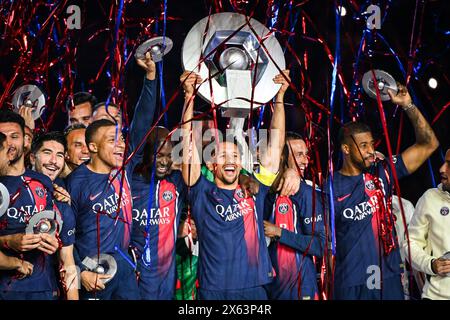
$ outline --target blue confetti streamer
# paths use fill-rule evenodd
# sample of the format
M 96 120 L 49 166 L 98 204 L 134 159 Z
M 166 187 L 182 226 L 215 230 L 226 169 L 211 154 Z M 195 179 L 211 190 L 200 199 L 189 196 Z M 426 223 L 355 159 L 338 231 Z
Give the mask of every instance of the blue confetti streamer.
M 119 250 L 121 249 L 117 247 L 119 246 L 115 246 L 114 248 L 127 262 L 131 265 L 134 270 L 136 270 L 136 264 L 133 263 L 127 254 L 126 254 L 121 250 Z
M 334 108 L 334 103 L 336 88 L 337 71 L 338 65 L 340 61 L 340 24 L 341 18 L 340 9 L 336 10 L 335 18 L 336 28 L 336 46 L 335 50 L 334 63 L 332 75 L 332 82 L 330 100 L 329 132 L 331 133 L 332 129 L 333 122 Z M 335 255 L 336 254 L 335 231 L 335 221 L 334 198 L 333 178 L 334 172 L 332 162 L 332 154 L 331 143 L 329 140 L 328 144 L 329 154 L 329 164 L 330 168 L 329 186 L 328 186 L 330 194 L 329 198 L 330 204 L 330 213 L 332 240 L 332 254 Z M 341 9 L 341 1 L 338 2 Z
M 154 152 L 153 151 L 154 156 L 154 160 L 152 166 L 151 177 L 149 187 L 149 194 L 147 210 L 147 217 L 145 231 L 146 236 L 144 249 L 142 254 L 141 259 L 145 266 L 151 266 L 150 238 L 150 223 L 152 204 L 153 198 L 155 191 L 155 183 L 156 161 L 156 155 L 158 147 L 157 139 L 155 139 Z M 158 196 L 156 193 L 155 198 L 155 207 L 159 206 L 158 205 Z M 155 134 L 158 135 L 158 126 L 153 130 L 156 130 Z

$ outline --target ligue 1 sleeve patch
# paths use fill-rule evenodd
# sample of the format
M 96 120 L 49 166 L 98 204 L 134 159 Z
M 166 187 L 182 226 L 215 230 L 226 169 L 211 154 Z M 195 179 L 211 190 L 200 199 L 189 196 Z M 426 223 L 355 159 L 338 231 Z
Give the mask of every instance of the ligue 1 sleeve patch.
M 449 208 L 445 206 L 440 209 L 440 214 L 443 216 L 447 216 L 449 213 Z

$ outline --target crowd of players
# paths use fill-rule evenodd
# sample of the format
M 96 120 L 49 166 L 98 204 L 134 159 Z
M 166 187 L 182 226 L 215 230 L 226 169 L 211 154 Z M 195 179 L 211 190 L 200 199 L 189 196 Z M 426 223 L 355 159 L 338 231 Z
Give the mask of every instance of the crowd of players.
M 423 299 L 450 299 L 450 257 L 443 256 L 450 250 L 449 226 L 450 188 L 450 150 L 440 170 L 442 183 L 436 188 L 428 190 L 419 201 L 409 226 L 409 242 L 396 225 L 393 201 L 396 180 L 415 172 L 440 145 L 431 128 L 416 106 L 403 85 L 397 94 L 390 92 L 392 102 L 401 106 L 414 127 L 417 142 L 392 159 L 386 159 L 376 151 L 370 127 L 355 121 L 343 125 L 338 136 L 344 164 L 324 186 L 333 186 L 320 191 L 317 181 L 306 180 L 309 159 L 307 140 L 295 133 L 285 131 L 284 95 L 289 86 L 289 71 L 284 71 L 272 80 L 281 86 L 275 99 L 267 147 L 260 149 L 256 171 L 243 167 L 242 145 L 229 141 L 213 140 L 211 158 L 199 158 L 204 148 L 192 135 L 192 119 L 203 121 L 207 129 L 209 121 L 194 114 L 195 87 L 205 79 L 192 72 L 185 72 L 180 78 L 185 100 L 181 121 L 183 154 L 180 163 L 173 159 L 173 143 L 168 128 L 156 127 L 147 135 L 153 124 L 157 97 L 156 90 L 155 64 L 149 54 L 136 62 L 147 72 L 126 138 L 122 134 L 122 114 L 119 106 L 97 102 L 90 93 L 76 93 L 69 111 L 69 124 L 64 132 L 46 132 L 33 137 L 34 123 L 29 108 L 22 107 L 18 114 L 5 109 L 0 109 L 0 181 L 10 193 L 10 206 L 0 218 L 0 300 L 79 299 L 149 299 L 153 300 L 188 299 L 240 300 L 291 299 L 405 299 L 405 263 L 427 275 L 424 286 L 419 285 Z M 57 234 L 24 232 L 30 218 L 43 210 L 52 210 L 63 223 Z M 87 256 L 94 260 L 102 254 L 114 257 L 118 269 L 114 276 L 91 268 L 84 262 Z M 409 284 L 421 282 L 409 276 Z

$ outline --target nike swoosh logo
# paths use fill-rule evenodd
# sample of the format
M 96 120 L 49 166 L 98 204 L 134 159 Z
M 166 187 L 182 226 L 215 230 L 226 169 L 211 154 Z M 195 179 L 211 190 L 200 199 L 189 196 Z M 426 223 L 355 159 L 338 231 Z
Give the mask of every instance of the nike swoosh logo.
M 99 193 L 93 196 L 94 195 L 90 195 L 89 198 L 92 202 L 94 200 L 103 192 L 99 192 Z
M 352 194 L 347 194 L 347 195 L 340 197 L 337 198 L 337 201 L 340 202 L 344 200 L 350 196 Z

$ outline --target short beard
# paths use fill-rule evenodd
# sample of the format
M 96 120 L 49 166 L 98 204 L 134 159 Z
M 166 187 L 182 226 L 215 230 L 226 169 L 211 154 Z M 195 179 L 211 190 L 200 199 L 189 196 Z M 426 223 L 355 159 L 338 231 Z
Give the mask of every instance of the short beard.
M 372 173 L 373 175 L 375 167 L 376 164 L 374 164 L 376 163 L 372 164 L 369 166 L 363 168 L 365 169 L 362 169 L 363 172 L 368 173 Z
M 227 185 L 231 185 L 233 184 L 238 180 L 239 176 L 237 174 L 236 177 L 230 182 L 224 177 L 226 176 L 222 176 L 222 179 L 221 179 L 223 183 Z
M 157 174 L 159 173 L 155 172 L 155 177 L 157 180 L 161 180 L 164 179 L 171 174 L 171 170 L 170 169 L 164 174 Z
M 360 161 L 352 156 L 350 156 L 350 158 L 353 164 L 357 166 L 362 172 L 366 172 L 370 170 L 371 166 L 367 167 L 366 168 L 364 159 L 361 161 Z
M 16 163 L 20 161 L 20 160 L 24 155 L 23 148 L 21 151 L 17 153 L 17 156 L 13 159 L 9 161 L 9 166 L 15 165 Z

